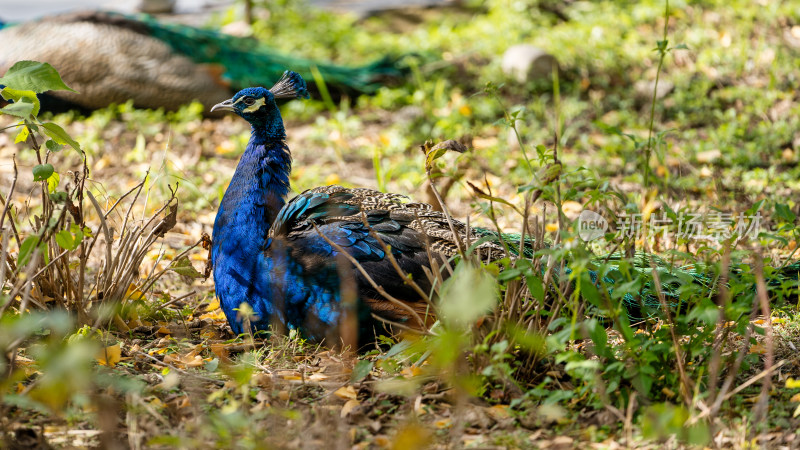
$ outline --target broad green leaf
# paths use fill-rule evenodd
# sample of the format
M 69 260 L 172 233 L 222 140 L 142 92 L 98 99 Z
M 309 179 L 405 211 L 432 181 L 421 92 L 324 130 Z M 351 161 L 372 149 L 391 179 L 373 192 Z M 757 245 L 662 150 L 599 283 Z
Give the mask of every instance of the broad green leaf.
M 498 294 L 496 281 L 487 272 L 468 263 L 462 262 L 456 267 L 454 275 L 447 280 L 443 286 L 440 307 L 444 320 L 448 323 L 460 326 L 468 326 L 480 317 L 488 312 L 497 304 Z
M 796 216 L 786 204 L 776 203 L 775 208 L 776 215 L 781 218 L 788 222 L 795 222 Z
M 51 201 L 55 203 L 62 203 L 66 201 L 68 197 L 67 193 L 63 191 L 58 191 L 60 192 L 51 193 L 50 196 Z
M 531 294 L 534 298 L 540 302 L 544 300 L 544 287 L 542 279 L 536 274 L 533 274 L 525 277 L 526 283 Z
M 184 256 L 173 264 L 169 269 L 183 276 L 187 276 L 193 278 L 203 278 L 203 275 L 196 270 L 192 265 L 188 258 Z
M 45 143 L 46 148 L 52 152 L 56 152 L 61 150 L 62 145 L 58 143 L 51 139 L 48 139 Z
M 359 360 L 355 365 L 351 375 L 351 381 L 356 382 L 360 381 L 366 377 L 371 371 L 373 367 L 373 362 L 365 360 Z
M 35 105 L 32 103 L 22 100 L 8 105 L 0 110 L 2 113 L 22 118 L 28 118 L 32 113 L 34 109 Z M 27 128 L 23 129 L 27 132 Z M 27 138 L 27 135 L 24 137 Z
M 27 126 L 22 126 L 20 131 L 17 135 L 14 142 L 16 143 L 20 143 L 26 141 L 30 134 L 29 130 Z
M 594 344 L 595 355 L 611 358 L 613 357 L 608 347 L 608 337 L 605 328 L 595 319 L 591 319 L 584 322 L 589 335 Z
M 72 233 L 67 230 L 61 230 L 55 234 L 55 238 L 56 242 L 62 249 L 67 250 L 74 250 L 77 246 L 74 241 Z
M 33 105 L 32 111 L 29 114 L 37 116 L 40 110 L 40 102 L 35 92 L 31 90 L 14 89 L 9 87 L 6 87 L 0 90 L 0 95 L 6 100 L 16 103 L 28 103 Z M 8 105 L 4 110 L 9 107 L 13 105 Z M 21 106 L 16 108 L 22 108 Z M 27 116 L 23 117 L 27 119 Z
M 34 177 L 34 181 L 43 181 L 48 179 L 54 172 L 54 167 L 50 164 L 41 164 L 35 166 L 32 170 Z
M 28 264 L 31 256 L 39 239 L 37 235 L 33 235 L 26 238 L 21 242 L 17 262 L 17 268 L 23 267 Z
M 69 145 L 79 152 L 82 152 L 80 144 L 70 137 L 63 128 L 56 124 L 51 122 L 46 122 L 41 124 L 45 134 L 51 138 L 57 143 L 63 145 Z
M 13 89 L 24 90 L 29 90 L 39 93 L 45 92 L 51 90 L 67 90 L 76 92 L 65 84 L 55 68 L 49 64 L 35 61 L 19 61 L 12 66 L 0 80 L 0 84 L 7 86 Z
M 53 172 L 47 179 L 48 188 L 48 192 L 52 194 L 53 193 L 55 193 L 56 188 L 57 188 L 60 181 L 60 176 L 57 172 Z

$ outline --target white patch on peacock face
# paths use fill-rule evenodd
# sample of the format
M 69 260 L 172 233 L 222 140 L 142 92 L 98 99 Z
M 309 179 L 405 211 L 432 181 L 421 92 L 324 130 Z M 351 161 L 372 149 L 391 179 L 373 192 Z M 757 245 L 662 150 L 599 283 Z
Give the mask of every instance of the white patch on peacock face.
M 247 113 L 252 113 L 259 110 L 261 107 L 265 105 L 265 100 L 262 96 L 262 98 L 258 98 L 253 104 L 245 108 L 242 112 Z

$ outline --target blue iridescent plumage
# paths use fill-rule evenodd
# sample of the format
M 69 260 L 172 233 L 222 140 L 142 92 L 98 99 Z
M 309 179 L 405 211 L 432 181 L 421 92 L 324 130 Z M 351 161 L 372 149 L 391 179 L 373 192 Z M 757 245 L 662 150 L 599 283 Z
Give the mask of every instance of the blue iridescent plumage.
M 276 324 L 299 329 L 308 337 L 323 339 L 336 329 L 339 316 L 339 275 L 335 263 L 338 249 L 343 249 L 371 270 L 378 279 L 392 276 L 382 243 L 370 231 L 376 232 L 385 243 L 391 245 L 396 257 L 410 271 L 421 277 L 419 259 L 426 252 L 418 232 L 409 226 L 414 218 L 406 214 L 391 214 L 390 209 L 401 204 L 402 197 L 365 190 L 349 190 L 335 186 L 306 191 L 287 204 L 291 158 L 285 139 L 285 130 L 275 98 L 307 97 L 305 82 L 297 73 L 288 72 L 271 90 L 259 87 L 242 90 L 229 100 L 216 105 L 213 109 L 232 111 L 246 119 L 252 126 L 251 138 L 221 203 L 214 225 L 211 256 L 217 296 L 234 332 L 243 333 L 245 318 L 254 330 L 262 330 Z M 253 314 L 247 317 L 242 312 L 242 304 L 248 304 Z M 366 290 L 365 295 L 379 296 Z

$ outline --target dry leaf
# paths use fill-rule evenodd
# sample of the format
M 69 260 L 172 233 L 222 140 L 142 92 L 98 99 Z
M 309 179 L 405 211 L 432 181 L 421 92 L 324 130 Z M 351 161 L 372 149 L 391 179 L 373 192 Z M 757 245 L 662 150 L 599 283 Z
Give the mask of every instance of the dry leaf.
M 412 365 L 412 366 L 406 368 L 401 371 L 401 375 L 402 375 L 406 378 L 410 378 L 421 375 L 423 373 L 422 372 L 421 368 L 417 367 L 416 365 Z
M 119 343 L 111 346 L 106 347 L 99 352 L 96 358 L 99 364 L 113 367 L 115 365 L 121 360 L 121 348 Z
M 135 301 L 140 300 L 144 300 L 145 298 L 144 293 L 133 283 L 131 283 L 128 288 L 126 292 L 125 296 L 131 300 Z
M 507 405 L 495 405 L 484 410 L 490 418 L 497 422 L 499 422 L 510 417 L 509 406 Z
M 330 377 L 321 373 L 317 372 L 307 377 L 307 380 L 312 381 L 322 381 L 329 378 Z
M 355 400 L 357 396 L 357 392 L 353 386 L 342 386 L 333 393 L 338 397 L 344 399 L 350 399 Z
M 452 422 L 449 418 L 447 419 L 443 419 L 437 420 L 434 424 L 436 428 L 441 429 L 449 428 L 452 426 Z
M 749 352 L 751 354 L 765 354 L 767 351 L 765 347 L 761 344 L 759 343 L 750 347 Z
M 345 417 L 352 412 L 353 408 L 354 409 L 361 404 L 360 403 L 359 401 L 355 399 L 349 399 L 342 407 L 340 411 L 340 417 L 343 418 Z

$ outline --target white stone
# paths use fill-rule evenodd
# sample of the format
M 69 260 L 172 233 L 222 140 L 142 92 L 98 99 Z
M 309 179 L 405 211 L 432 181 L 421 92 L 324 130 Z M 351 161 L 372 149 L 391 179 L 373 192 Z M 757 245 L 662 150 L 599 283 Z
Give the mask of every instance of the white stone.
M 557 59 L 542 49 L 528 44 L 518 44 L 507 49 L 503 56 L 502 63 L 502 68 L 503 72 L 515 78 L 518 82 L 523 83 L 530 80 L 539 79 L 551 79 L 553 68 L 558 66 Z

